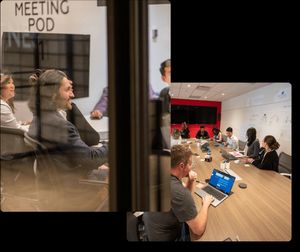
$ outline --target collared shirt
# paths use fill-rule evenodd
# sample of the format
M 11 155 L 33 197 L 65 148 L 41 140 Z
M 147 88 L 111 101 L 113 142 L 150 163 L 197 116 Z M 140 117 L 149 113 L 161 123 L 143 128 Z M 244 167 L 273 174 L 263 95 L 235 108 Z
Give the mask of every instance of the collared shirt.
M 227 143 L 229 148 L 236 149 L 238 148 L 238 138 L 235 136 L 233 135 L 230 137 L 227 136 Z
M 67 114 L 65 110 L 59 109 L 58 112 L 67 122 Z

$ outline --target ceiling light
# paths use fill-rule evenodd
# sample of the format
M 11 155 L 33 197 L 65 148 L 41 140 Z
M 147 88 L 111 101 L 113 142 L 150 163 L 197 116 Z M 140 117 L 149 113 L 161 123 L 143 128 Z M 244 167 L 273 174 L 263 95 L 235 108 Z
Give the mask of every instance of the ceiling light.
M 222 93 L 222 97 L 223 96 L 226 94 Z
M 189 85 L 188 83 L 187 87 L 191 87 L 190 83 Z

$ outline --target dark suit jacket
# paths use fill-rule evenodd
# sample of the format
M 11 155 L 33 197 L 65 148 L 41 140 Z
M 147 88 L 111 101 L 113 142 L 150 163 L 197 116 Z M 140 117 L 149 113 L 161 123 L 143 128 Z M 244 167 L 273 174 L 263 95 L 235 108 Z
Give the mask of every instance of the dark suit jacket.
M 251 163 L 254 165 L 258 168 L 268 170 L 273 170 L 277 172 L 278 172 L 278 168 L 279 158 L 277 153 L 276 150 L 273 150 L 269 152 L 264 156 L 265 151 L 262 147 L 260 150 L 258 159 L 255 160 Z
M 108 146 L 106 145 L 99 147 L 90 147 L 82 140 L 78 131 L 76 127 L 70 122 L 66 120 L 56 111 L 46 112 L 42 111 L 40 121 L 41 129 L 40 138 L 38 135 L 38 128 L 39 120 L 35 115 L 29 129 L 28 133 L 32 138 L 41 140 L 39 141 L 47 146 L 51 146 L 51 153 L 60 159 L 64 164 L 64 166 L 72 167 L 77 166 L 80 164 L 87 167 L 87 168 L 94 169 L 108 161 Z

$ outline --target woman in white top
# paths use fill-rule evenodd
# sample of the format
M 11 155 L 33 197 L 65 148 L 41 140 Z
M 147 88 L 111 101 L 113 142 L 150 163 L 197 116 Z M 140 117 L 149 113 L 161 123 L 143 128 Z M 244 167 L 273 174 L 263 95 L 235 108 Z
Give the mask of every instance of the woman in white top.
M 1 87 L 0 85 L 1 94 L 0 99 L 1 97 L 1 120 L 0 122 L 1 126 L 21 129 L 25 131 L 28 131 L 28 126 L 23 125 L 18 122 L 15 117 L 14 112 L 14 108 L 13 99 L 15 95 L 15 88 L 13 80 L 11 76 L 7 75 L 1 74 Z

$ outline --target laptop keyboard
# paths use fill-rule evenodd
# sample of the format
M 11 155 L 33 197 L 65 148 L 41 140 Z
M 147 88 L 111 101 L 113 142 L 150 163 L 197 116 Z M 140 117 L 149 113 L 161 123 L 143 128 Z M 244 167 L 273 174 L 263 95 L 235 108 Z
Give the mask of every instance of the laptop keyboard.
M 211 195 L 217 199 L 217 200 L 221 200 L 227 196 L 223 194 L 213 188 L 209 186 L 207 186 L 202 189 L 203 190 L 207 193 Z

